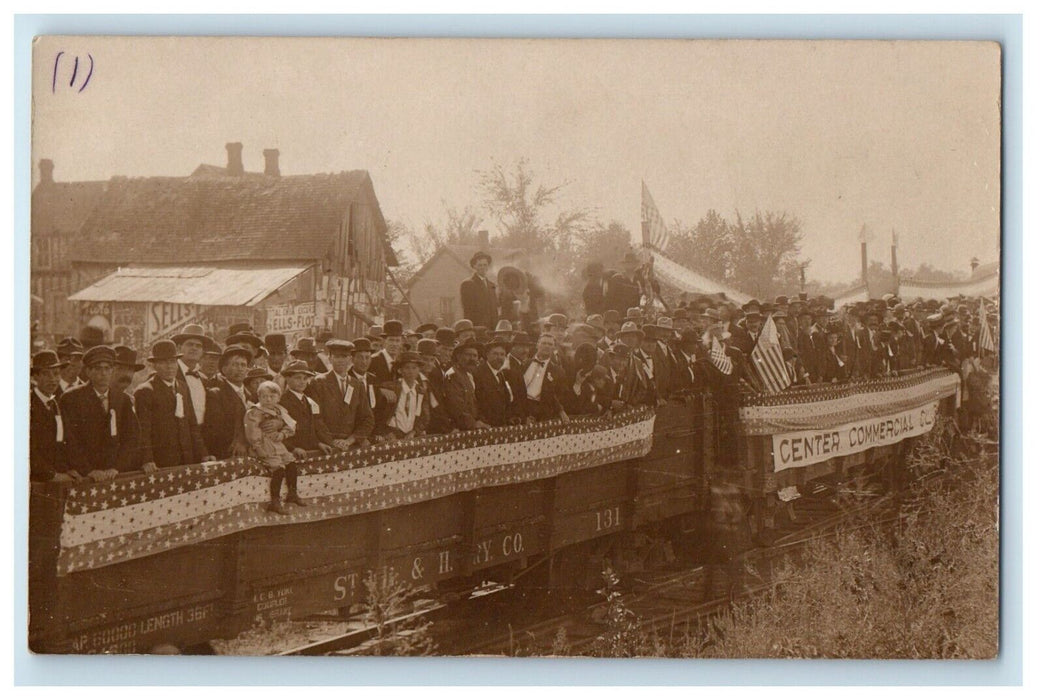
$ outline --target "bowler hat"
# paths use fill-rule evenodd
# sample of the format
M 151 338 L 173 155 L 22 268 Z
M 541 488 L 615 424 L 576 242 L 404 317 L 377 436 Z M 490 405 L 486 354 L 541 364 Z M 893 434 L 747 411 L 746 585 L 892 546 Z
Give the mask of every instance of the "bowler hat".
M 516 346 L 535 346 L 536 343 L 531 334 L 523 332 L 516 332 L 513 336 L 511 342 L 512 347 Z
M 370 325 L 367 333 L 367 337 L 372 338 L 381 338 L 385 328 L 381 325 Z
M 84 354 L 84 349 L 80 341 L 72 337 L 65 337 L 56 345 L 57 354 L 62 357 L 70 357 Z
M 206 336 L 203 327 L 198 324 L 188 324 L 183 328 L 181 332 L 172 337 L 173 342 L 180 346 L 184 342 L 191 339 L 194 339 L 206 344 Z
M 472 255 L 469 261 L 469 266 L 473 268 L 477 265 L 478 260 L 485 259 L 487 262 L 492 263 L 492 258 L 487 252 L 483 251 L 479 251 Z
M 351 347 L 350 352 L 354 353 L 361 352 L 373 352 L 372 345 L 369 338 L 358 338 L 350 343 L 346 341 L 338 341 L 338 342 Z M 333 341 L 327 342 L 327 348 L 333 353 L 334 346 L 332 345 Z
M 438 344 L 451 347 L 456 343 L 457 334 L 454 329 L 445 327 L 436 329 L 435 339 Z
M 222 367 L 226 364 L 229 359 L 238 356 L 245 358 L 248 363 L 253 361 L 253 355 L 249 348 L 237 344 L 233 344 L 226 347 L 221 355 L 219 366 Z
M 474 325 L 470 319 L 460 319 L 453 324 L 453 331 L 458 335 L 467 331 L 474 331 Z
M 552 313 L 548 318 L 547 325 L 559 328 L 566 328 L 568 324 L 567 317 L 561 313 Z
M 272 333 L 266 335 L 264 338 L 264 347 L 271 353 L 278 353 L 285 354 L 287 351 L 286 336 L 280 333 Z
M 385 337 L 401 337 L 403 334 L 403 325 L 401 321 L 392 319 L 385 322 L 383 326 L 382 335 Z
M 181 354 L 177 352 L 177 347 L 172 340 L 160 340 L 153 344 L 151 354 L 148 359 L 150 362 L 170 360 L 180 358 Z
M 294 360 L 286 365 L 280 372 L 281 375 L 288 377 L 294 374 L 303 374 L 310 377 L 316 374 L 310 370 L 308 364 L 302 360 Z
M 244 381 L 248 381 L 254 379 L 258 379 L 269 380 L 273 378 L 273 376 L 267 369 L 260 367 L 251 367 L 245 377 Z
M 110 346 L 100 345 L 91 348 L 86 351 L 83 356 L 83 362 L 84 366 L 89 367 L 95 364 L 103 362 L 107 362 L 114 365 L 116 361 L 115 351 Z
M 221 346 L 213 339 L 208 336 L 204 336 L 204 355 L 215 355 L 220 356 L 222 352 Z
M 145 368 L 145 365 L 138 362 L 137 357 L 137 352 L 131 348 L 125 345 L 117 345 L 114 349 L 116 357 L 116 364 L 119 365 L 132 368 L 136 372 Z
M 752 299 L 742 305 L 741 310 L 747 315 L 760 315 L 762 311 L 762 307 L 760 303 L 757 299 Z
M 426 356 L 433 356 L 437 355 L 438 341 L 430 338 L 423 338 L 417 342 L 417 351 L 419 355 Z
M 701 335 L 697 330 L 692 329 L 682 331 L 680 341 L 682 345 L 693 345 L 701 342 Z
M 290 351 L 290 355 L 294 357 L 305 356 L 316 356 L 317 352 L 314 339 L 310 337 L 300 337 L 297 341 L 293 350 Z
M 39 371 L 50 369 L 59 369 L 68 366 L 69 362 L 63 362 L 59 360 L 57 353 L 51 350 L 44 350 L 33 354 L 32 359 L 30 373 L 34 374 Z

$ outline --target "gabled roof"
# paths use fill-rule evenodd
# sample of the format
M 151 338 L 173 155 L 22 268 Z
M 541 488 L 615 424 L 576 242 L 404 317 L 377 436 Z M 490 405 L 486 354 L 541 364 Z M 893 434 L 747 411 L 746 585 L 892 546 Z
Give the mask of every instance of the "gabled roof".
M 483 251 L 488 252 L 493 260 L 492 269 L 496 270 L 506 264 L 515 266 L 527 257 L 527 253 L 524 249 L 516 248 L 502 248 L 479 245 L 461 244 L 447 244 L 442 247 L 423 264 L 408 282 L 407 287 L 412 287 L 415 282 L 423 277 L 426 272 L 442 257 L 448 257 L 452 260 L 467 274 L 471 274 L 470 259 L 476 252 Z
M 198 170 L 195 177 L 112 178 L 102 198 L 81 226 L 79 241 L 68 256 L 73 261 L 111 263 L 208 263 L 226 261 L 316 260 L 326 254 L 352 202 L 373 203 L 380 236 L 387 230 L 367 171 L 359 170 L 334 174 L 292 175 L 277 177 L 249 174 L 245 176 L 220 176 Z
M 78 229 L 104 195 L 107 185 L 106 181 L 84 181 L 80 182 L 59 182 L 39 183 L 33 190 L 31 200 L 31 235 L 49 235 L 55 233 L 71 233 Z

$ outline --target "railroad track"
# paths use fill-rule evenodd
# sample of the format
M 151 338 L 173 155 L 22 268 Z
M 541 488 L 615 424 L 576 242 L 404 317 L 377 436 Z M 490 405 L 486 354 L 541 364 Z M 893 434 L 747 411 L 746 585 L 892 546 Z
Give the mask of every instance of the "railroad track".
M 859 507 L 841 508 L 831 491 L 799 500 L 794 504 L 791 525 L 768 547 L 755 548 L 737 555 L 728 566 L 732 572 L 742 572 L 742 581 L 735 583 L 740 590 L 729 596 L 718 591 L 721 567 L 699 566 L 683 570 L 648 572 L 629 578 L 620 602 L 639 617 L 643 631 L 668 635 L 676 628 L 724 610 L 730 603 L 763 591 L 770 585 L 772 563 L 850 520 L 885 507 L 894 500 L 890 494 L 867 500 Z M 531 621 L 525 618 L 530 611 L 523 608 L 521 623 L 490 624 L 488 618 L 498 618 L 497 612 L 469 610 L 477 605 L 490 605 L 496 597 L 516 597 L 515 606 L 525 607 L 526 590 L 502 585 L 476 589 L 467 598 L 451 604 L 431 600 L 387 623 L 405 624 L 418 619 L 433 620 L 439 655 L 545 655 L 565 649 L 571 654 L 586 655 L 608 628 L 603 620 L 608 605 L 603 598 L 592 604 L 589 599 L 567 606 L 569 611 Z M 364 653 L 376 634 L 376 626 L 365 622 L 363 613 L 350 618 L 324 621 L 319 617 L 284 624 L 282 645 L 279 649 L 237 650 L 233 653 L 267 653 L 281 655 L 353 655 Z
M 868 501 L 857 508 L 838 510 L 783 534 L 769 547 L 751 549 L 736 556 L 728 565 L 731 572 L 740 574 L 741 581 L 732 581 L 735 587 L 732 593 L 715 593 L 720 581 L 713 580 L 723 567 L 700 566 L 678 573 L 672 573 L 634 582 L 630 591 L 621 596 L 620 603 L 635 615 L 640 629 L 644 632 L 669 639 L 676 630 L 726 610 L 732 604 L 760 593 L 772 586 L 772 566 L 781 559 L 855 519 L 872 515 L 874 523 L 888 519 L 894 496 L 886 495 Z M 446 648 L 440 646 L 440 653 L 451 655 L 592 655 L 599 640 L 610 629 L 604 621 L 609 604 L 602 600 L 582 609 L 509 630 L 504 634 Z M 810 512 L 823 511 L 823 503 L 811 503 Z

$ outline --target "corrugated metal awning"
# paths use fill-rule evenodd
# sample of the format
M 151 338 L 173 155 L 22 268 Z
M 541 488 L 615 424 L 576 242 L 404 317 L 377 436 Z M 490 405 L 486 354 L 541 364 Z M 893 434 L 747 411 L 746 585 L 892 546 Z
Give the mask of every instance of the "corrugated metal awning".
M 164 302 L 209 306 L 253 306 L 308 269 L 310 265 L 283 264 L 276 266 L 130 266 L 122 268 L 69 297 L 70 301 Z

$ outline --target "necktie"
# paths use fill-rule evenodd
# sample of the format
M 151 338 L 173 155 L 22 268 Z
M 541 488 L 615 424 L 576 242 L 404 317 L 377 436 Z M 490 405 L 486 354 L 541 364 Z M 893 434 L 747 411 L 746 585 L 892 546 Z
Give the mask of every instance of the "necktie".
M 107 393 L 100 396 L 99 397 L 103 407 L 103 410 L 107 415 L 109 411 L 109 406 L 108 397 Z

